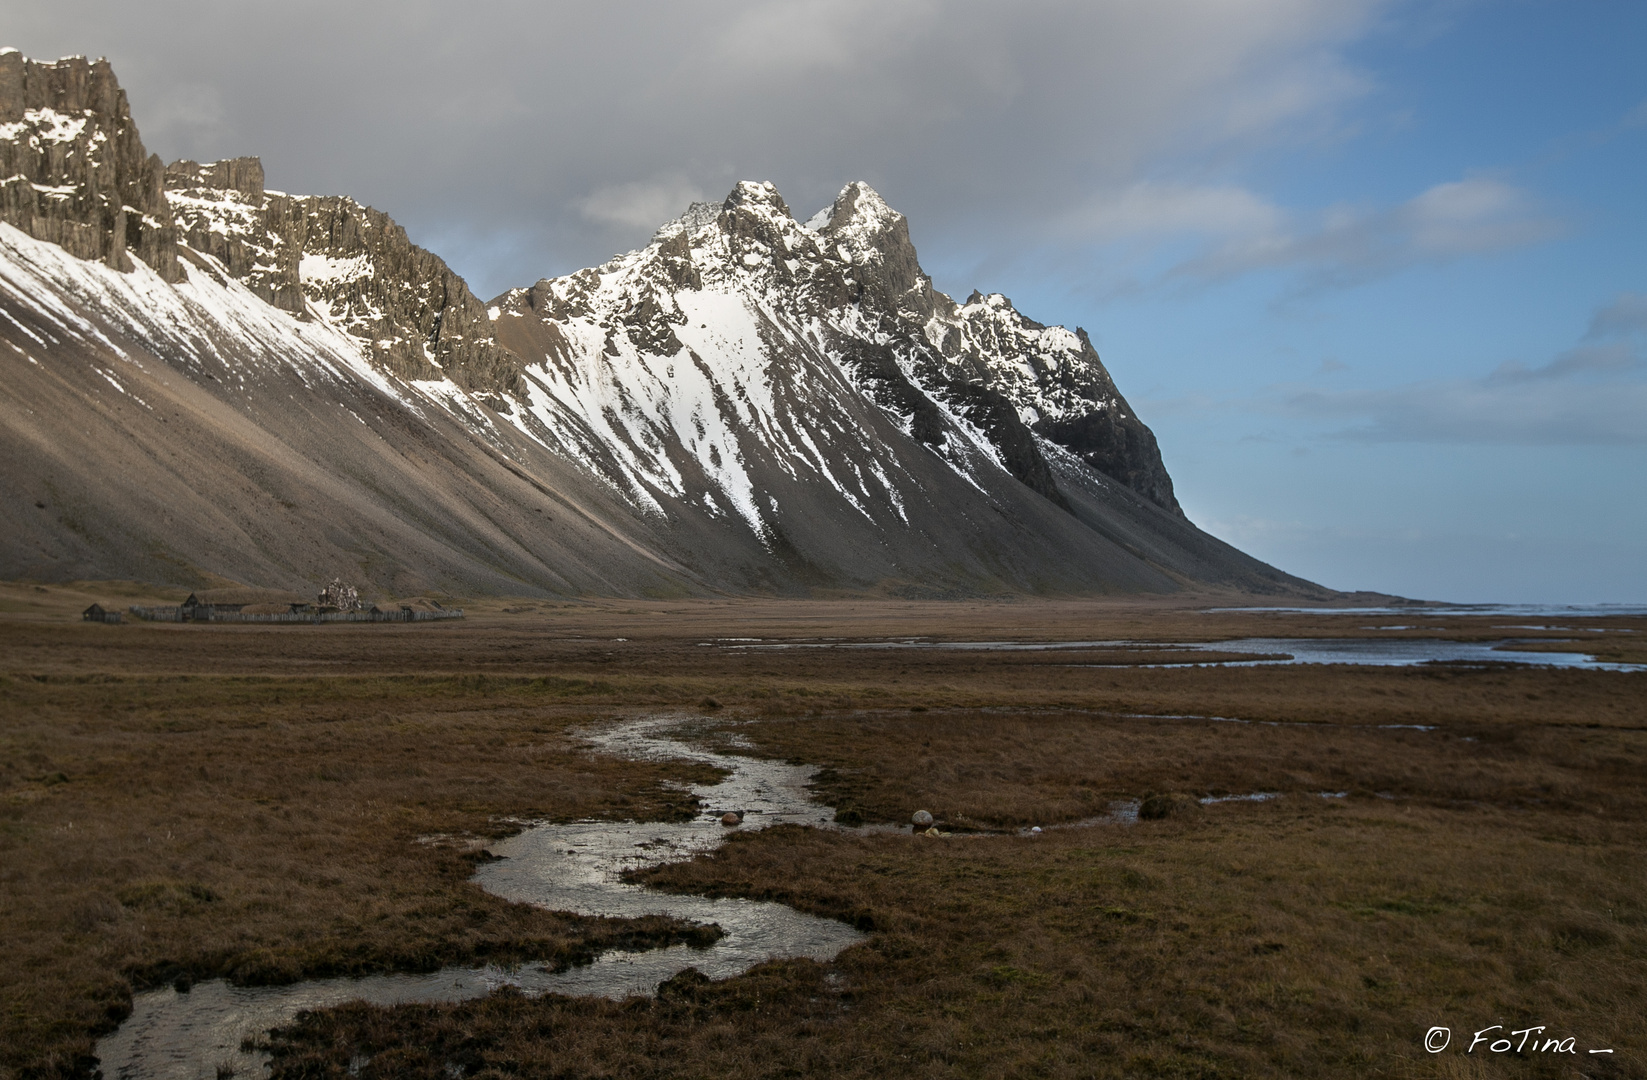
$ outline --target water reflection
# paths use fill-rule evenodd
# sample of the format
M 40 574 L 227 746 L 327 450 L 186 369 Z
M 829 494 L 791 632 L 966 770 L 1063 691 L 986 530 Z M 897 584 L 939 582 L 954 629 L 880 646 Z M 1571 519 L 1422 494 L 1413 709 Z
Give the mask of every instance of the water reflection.
M 748 643 L 746 639 L 736 639 L 737 644 L 705 643 L 738 650 L 836 649 L 1016 652 L 1116 650 L 1146 651 L 1157 654 L 1179 652 L 1221 653 L 1253 656 L 1251 660 L 1207 659 L 1133 664 L 1124 657 L 1106 657 L 1103 666 L 1170 667 L 1203 664 L 1250 666 L 1273 663 L 1408 666 L 1427 663 L 1511 663 L 1539 666 L 1615 671 L 1647 671 L 1647 664 L 1607 663 L 1584 651 L 1528 651 L 1514 648 L 1540 639 L 1505 639 L 1483 642 L 1420 638 L 1277 638 L 1255 637 L 1212 642 L 1154 642 L 1135 640 L 1019 641 L 941 641 L 919 638 L 851 642 L 835 641 L 792 641 Z M 1371 628 L 1392 630 L 1411 629 L 1403 626 Z
M 1552 667 L 1618 671 L 1647 670 L 1647 665 L 1602 662 L 1587 652 L 1522 651 L 1511 648 L 1522 641 L 1475 642 L 1408 638 L 1246 638 L 1227 641 L 1183 644 L 1175 647 L 1188 650 L 1255 656 L 1249 661 L 1221 661 L 1225 666 L 1249 666 L 1273 663 L 1310 664 L 1351 664 L 1373 666 L 1410 666 L 1428 663 L 1510 663 Z M 1256 659 L 1284 655 L 1284 659 Z

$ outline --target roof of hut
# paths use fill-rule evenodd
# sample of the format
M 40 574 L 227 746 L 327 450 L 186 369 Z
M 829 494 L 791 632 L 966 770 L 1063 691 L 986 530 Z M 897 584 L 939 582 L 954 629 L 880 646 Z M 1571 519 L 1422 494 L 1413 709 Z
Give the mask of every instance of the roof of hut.
M 222 606 L 241 606 L 257 604 L 276 604 L 288 606 L 294 603 L 309 603 L 309 598 L 297 593 L 284 590 L 238 587 L 195 591 L 183 603 L 184 607 L 196 604 Z

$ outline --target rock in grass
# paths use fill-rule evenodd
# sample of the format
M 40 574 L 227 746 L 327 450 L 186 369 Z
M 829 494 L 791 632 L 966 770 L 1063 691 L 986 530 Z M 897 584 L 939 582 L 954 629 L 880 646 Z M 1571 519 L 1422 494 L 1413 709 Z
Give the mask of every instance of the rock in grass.
M 911 820 L 913 825 L 918 829 L 924 829 L 933 825 L 934 819 L 933 815 L 929 812 L 924 810 L 917 810 L 912 816 Z
M 659 985 L 657 989 L 657 996 L 664 1000 L 684 998 L 689 1000 L 695 998 L 711 984 L 711 980 L 703 973 L 695 967 L 687 967 Z
M 734 811 L 730 811 L 722 815 L 720 821 L 723 826 L 734 827 L 740 825 L 742 820 L 742 815 Z
M 1141 804 L 1138 813 L 1141 820 L 1156 820 L 1192 817 L 1199 814 L 1203 810 L 1200 804 L 1194 797 L 1181 793 L 1173 792 L 1147 795 Z

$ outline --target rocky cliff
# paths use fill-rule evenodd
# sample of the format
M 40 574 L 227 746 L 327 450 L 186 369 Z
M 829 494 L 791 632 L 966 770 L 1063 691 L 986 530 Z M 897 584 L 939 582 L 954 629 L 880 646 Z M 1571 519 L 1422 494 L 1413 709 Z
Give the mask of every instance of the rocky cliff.
M 262 164 L 254 157 L 203 164 L 183 160 L 165 168 L 144 146 L 109 62 L 75 57 L 42 64 L 8 49 L 0 57 L 0 218 L 34 238 L 58 244 L 75 256 L 127 271 L 133 254 L 170 283 L 182 276 L 177 259 L 208 255 L 270 304 L 303 318 L 316 313 L 361 341 L 379 367 L 407 379 L 447 379 L 468 391 L 519 394 L 518 364 L 494 341 L 485 308 L 439 257 L 415 245 L 389 216 L 345 197 L 305 197 L 265 191 Z
M 496 343 L 485 307 L 439 257 L 410 242 L 404 230 L 386 214 L 344 197 L 295 196 L 265 190 L 262 163 L 254 157 L 203 164 L 179 160 L 165 170 L 165 193 L 187 247 L 215 259 L 265 301 L 302 317 L 314 312 L 361 341 L 376 365 L 404 379 L 447 379 L 467 391 L 519 394 L 518 362 Z
M 896 340 L 914 377 L 928 392 L 950 399 L 992 431 L 1018 478 L 1043 493 L 1045 465 L 1026 429 L 1076 453 L 1085 462 L 1161 506 L 1181 515 L 1154 436 L 1122 397 L 1083 330 L 1044 326 L 1019 314 L 1006 296 L 973 292 L 963 305 L 936 290 L 920 267 L 905 220 L 864 183 L 853 183 L 806 224 L 822 238 L 824 256 L 834 255 L 856 281 L 854 300 L 876 316 L 878 330 Z
M 101 261 L 118 270 L 130 270 L 129 251 L 168 281 L 178 280 L 176 229 L 164 192 L 164 172 L 160 159 L 147 153 L 108 61 L 71 57 L 51 63 L 35 62 L 10 49 L 0 52 L 0 219 L 36 238 L 57 244 L 81 259 Z

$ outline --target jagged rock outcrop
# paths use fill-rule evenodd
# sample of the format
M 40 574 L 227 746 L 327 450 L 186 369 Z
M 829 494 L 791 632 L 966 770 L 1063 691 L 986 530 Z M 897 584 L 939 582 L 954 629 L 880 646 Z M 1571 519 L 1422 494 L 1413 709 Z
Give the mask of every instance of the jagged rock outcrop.
M 178 281 L 176 230 L 164 193 L 164 171 L 159 157 L 147 154 L 109 62 L 72 56 L 48 64 L 27 59 L 12 48 L 0 52 L 0 218 L 34 238 L 58 244 L 81 259 L 100 261 L 118 270 L 130 270 L 129 251 L 168 281 Z
M 441 258 L 410 242 L 404 230 L 386 214 L 344 197 L 290 195 L 265 190 L 263 168 L 258 158 L 239 158 L 204 164 L 183 160 L 165 169 L 166 194 L 187 247 L 217 259 L 235 277 L 272 305 L 304 317 L 312 310 L 364 344 L 375 364 L 401 378 L 423 380 L 446 378 L 469 392 L 517 394 L 522 390 L 516 359 L 496 343 L 487 310 Z
M 865 183 L 847 184 L 835 201 L 806 224 L 837 245 L 840 258 L 850 262 L 860 286 L 854 300 L 878 316 L 880 331 L 906 340 L 908 362 L 917 381 L 934 393 L 952 400 L 992 434 L 1015 476 L 1053 499 L 1042 478 L 1047 468 L 1025 428 L 1073 452 L 1091 466 L 1170 511 L 1182 515 L 1153 434 L 1124 400 L 1084 331 L 1045 326 L 1019 314 L 1006 296 L 974 292 L 962 305 L 936 290 L 920 267 L 904 216 L 893 210 Z
M 769 329 L 749 345 L 775 362 L 791 359 L 799 374 L 783 381 L 792 387 L 818 366 L 840 369 L 907 433 L 972 478 L 989 461 L 1057 506 L 1070 509 L 1040 440 L 1056 445 L 1170 513 L 1182 516 L 1153 435 L 1121 396 L 1084 332 L 1040 325 L 1022 316 L 1004 296 L 976 294 L 960 305 L 934 288 L 918 262 L 905 220 L 864 183 L 848 184 L 831 205 L 802 225 L 771 184 L 739 183 L 722 204 L 694 204 L 682 217 L 662 227 L 648 247 L 600 267 L 511 292 L 494 302 L 509 316 L 531 315 L 545 326 L 531 342 L 505 317 L 501 332 L 528 361 L 544 356 L 549 366 L 534 377 L 561 401 L 602 402 L 587 423 L 637 448 L 611 478 L 622 487 L 676 489 L 671 468 L 646 464 L 671 437 L 668 395 L 640 401 L 651 360 L 693 356 L 677 329 L 688 320 L 681 300 L 693 294 L 729 297 Z M 571 388 L 592 369 L 578 366 L 589 352 L 607 372 L 600 377 L 630 389 L 616 422 L 603 398 Z

